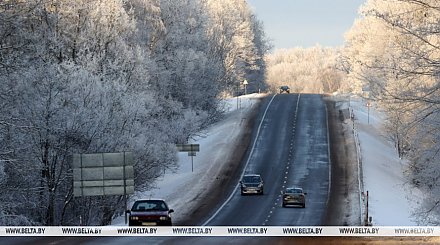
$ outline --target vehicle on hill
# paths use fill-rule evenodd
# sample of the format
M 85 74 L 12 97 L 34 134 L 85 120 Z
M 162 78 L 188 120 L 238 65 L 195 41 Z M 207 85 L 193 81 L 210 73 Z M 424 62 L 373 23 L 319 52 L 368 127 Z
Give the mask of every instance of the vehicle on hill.
M 279 92 L 281 94 L 285 92 L 288 93 L 290 93 L 290 88 L 287 86 L 281 86 Z
M 258 194 L 263 195 L 264 191 L 264 183 L 262 177 L 258 174 L 247 174 L 243 176 L 241 182 L 240 180 L 241 190 L 241 195 L 250 194 Z

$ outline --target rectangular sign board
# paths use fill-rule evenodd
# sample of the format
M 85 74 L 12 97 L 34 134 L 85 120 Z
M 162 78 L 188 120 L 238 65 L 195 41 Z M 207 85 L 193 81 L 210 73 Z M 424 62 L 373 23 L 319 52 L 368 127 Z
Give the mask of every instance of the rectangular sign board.
M 85 154 L 74 154 L 72 163 L 73 171 L 73 177 L 74 181 L 73 185 L 74 189 L 74 196 L 91 196 L 114 195 L 134 194 L 134 183 L 133 156 L 132 152 L 122 152 L 120 153 L 107 153 Z
M 200 148 L 199 149 L 199 144 L 176 144 L 177 149 L 182 152 L 198 152 Z

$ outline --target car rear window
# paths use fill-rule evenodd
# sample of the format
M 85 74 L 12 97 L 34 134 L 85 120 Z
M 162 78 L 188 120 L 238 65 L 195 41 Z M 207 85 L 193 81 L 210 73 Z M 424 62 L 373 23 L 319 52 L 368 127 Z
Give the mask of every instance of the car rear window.
M 286 193 L 301 194 L 302 192 L 302 190 L 300 189 L 290 188 L 292 189 L 286 189 Z
M 258 176 L 244 176 L 243 178 L 243 182 L 248 183 L 259 183 L 261 180 L 262 179 Z

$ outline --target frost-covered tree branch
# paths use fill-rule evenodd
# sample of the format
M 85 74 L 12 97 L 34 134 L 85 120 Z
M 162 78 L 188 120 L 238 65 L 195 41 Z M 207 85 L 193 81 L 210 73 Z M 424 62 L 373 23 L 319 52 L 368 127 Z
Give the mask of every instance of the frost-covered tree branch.
M 372 98 L 376 99 L 388 115 L 387 128 L 390 135 L 395 142 L 400 156 L 404 156 L 410 160 L 410 181 L 426 193 L 428 197 L 422 204 L 422 210 L 425 214 L 422 222 L 429 224 L 438 224 L 438 219 L 440 212 L 438 205 L 440 190 L 439 168 L 437 161 L 440 150 L 440 102 L 440 68 L 439 64 L 440 50 L 440 38 L 438 34 L 440 30 L 440 6 L 438 1 L 432 0 L 389 0 L 383 1 L 369 0 L 360 11 L 363 17 L 355 22 L 352 28 L 346 35 L 347 44 L 344 50 L 349 74 L 352 79 L 359 83 L 359 87 L 370 86 Z

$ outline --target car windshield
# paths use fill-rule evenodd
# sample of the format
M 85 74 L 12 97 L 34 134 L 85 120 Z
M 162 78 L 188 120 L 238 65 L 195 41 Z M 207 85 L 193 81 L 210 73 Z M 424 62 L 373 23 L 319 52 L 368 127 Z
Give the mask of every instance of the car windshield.
M 300 194 L 304 192 L 300 189 L 296 188 L 288 188 L 290 189 L 286 189 L 286 193 L 296 194 Z
M 167 211 L 168 209 L 168 208 L 165 202 L 161 200 L 146 200 L 144 201 L 138 201 L 133 204 L 132 211 Z
M 259 183 L 261 180 L 260 176 L 244 176 L 242 181 L 245 183 Z

